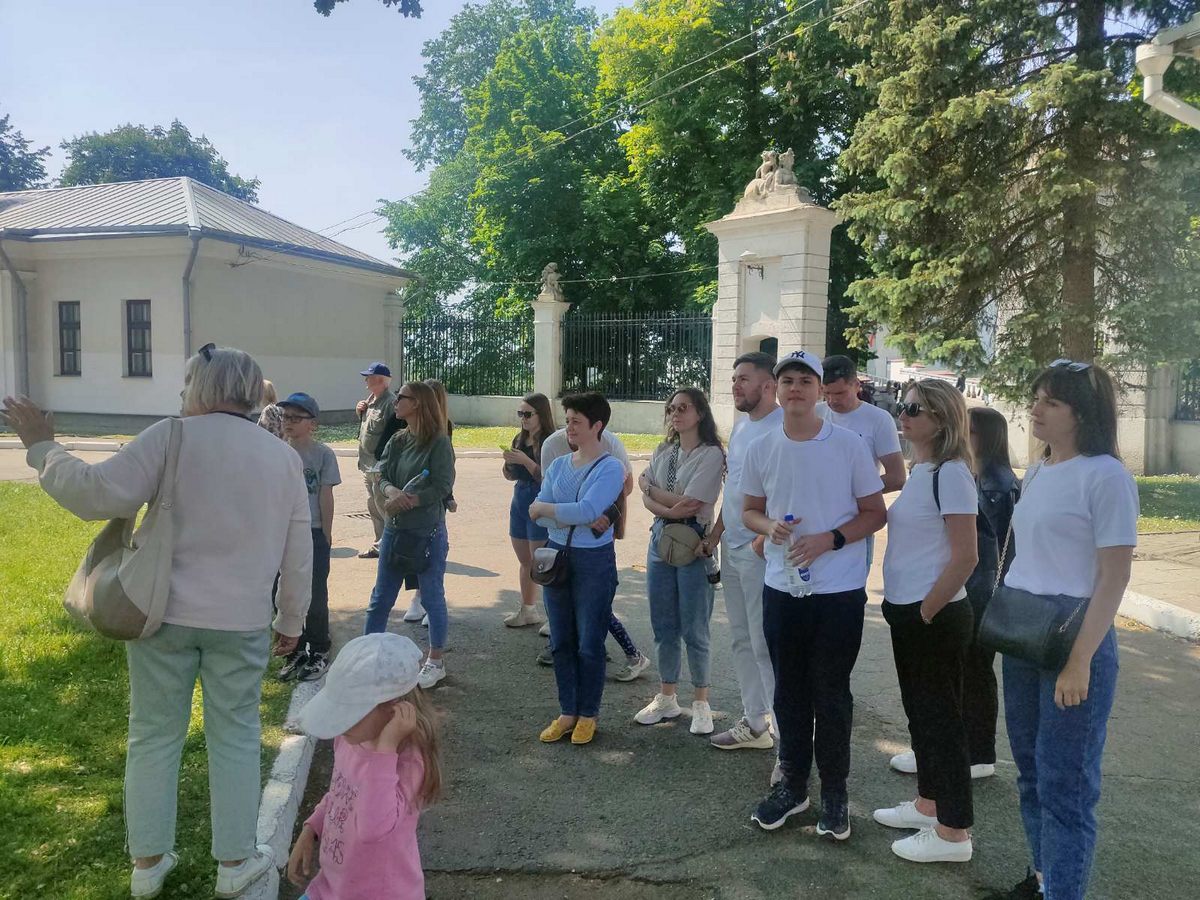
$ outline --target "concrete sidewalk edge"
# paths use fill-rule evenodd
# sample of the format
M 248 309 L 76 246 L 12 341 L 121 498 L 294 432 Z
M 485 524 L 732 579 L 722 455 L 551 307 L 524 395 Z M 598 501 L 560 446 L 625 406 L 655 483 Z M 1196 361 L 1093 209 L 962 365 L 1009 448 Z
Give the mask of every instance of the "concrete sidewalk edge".
M 249 900 L 274 900 L 278 897 L 280 885 L 280 869 L 285 867 L 289 856 L 295 824 L 306 789 L 309 772 L 317 740 L 309 735 L 289 735 L 282 741 L 269 778 L 262 791 L 257 830 L 257 843 L 271 845 L 276 865 L 268 870 L 268 875 L 254 883 L 243 896 Z M 295 721 L 300 711 L 319 690 L 320 682 L 298 683 L 292 694 L 286 721 Z
M 1153 629 L 1193 642 L 1200 642 L 1200 615 L 1169 603 L 1134 591 L 1126 590 L 1118 614 Z

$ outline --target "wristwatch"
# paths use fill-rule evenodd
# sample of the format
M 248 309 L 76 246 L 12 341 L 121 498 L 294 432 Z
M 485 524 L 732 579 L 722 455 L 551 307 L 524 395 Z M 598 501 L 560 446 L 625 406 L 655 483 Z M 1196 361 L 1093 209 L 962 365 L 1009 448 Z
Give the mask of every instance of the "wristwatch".
M 833 550 L 839 550 L 843 548 L 846 542 L 846 539 L 842 532 L 836 528 L 831 531 L 834 541 L 833 546 Z

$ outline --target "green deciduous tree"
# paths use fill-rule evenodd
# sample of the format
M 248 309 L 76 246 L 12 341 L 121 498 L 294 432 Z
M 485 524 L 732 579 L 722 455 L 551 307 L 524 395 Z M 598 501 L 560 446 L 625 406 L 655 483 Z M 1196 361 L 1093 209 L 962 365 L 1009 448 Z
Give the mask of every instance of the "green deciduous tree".
M 23 134 L 11 125 L 9 115 L 4 115 L 0 120 L 0 192 L 24 190 L 43 186 L 46 174 L 44 163 L 50 152 L 49 147 L 31 150 L 32 142 L 24 138 Z
M 59 181 L 65 186 L 187 176 L 249 202 L 257 202 L 258 179 L 244 179 L 229 172 L 227 163 L 205 136 L 194 138 L 180 121 L 176 120 L 167 128 L 127 124 L 105 133 L 90 133 L 62 142 L 61 147 L 66 151 L 68 161 Z
M 400 14 L 406 17 L 419 18 L 423 12 L 421 0 L 379 0 L 387 7 L 395 6 Z M 314 7 L 318 12 L 327 17 L 331 14 L 337 4 L 348 0 L 314 0 Z
M 1164 25 L 1175 24 L 1194 13 L 1194 3 L 1168 0 L 974 0 L 970 3 L 922 0 L 879 0 L 847 11 L 836 29 L 865 55 L 851 73 L 878 103 L 858 124 L 841 162 L 851 172 L 880 179 L 842 198 L 837 205 L 869 259 L 874 273 L 851 286 L 857 318 L 887 323 L 894 339 L 907 353 L 945 360 L 980 358 L 979 330 L 1001 325 L 989 374 L 995 385 L 1022 385 L 1030 372 L 1059 355 L 1090 361 L 1100 356 L 1121 369 L 1193 355 L 1200 340 L 1200 251 L 1195 219 L 1200 210 L 1200 137 L 1139 102 L 1133 49 Z M 1195 92 L 1197 67 L 1180 65 L 1169 74 L 1178 92 Z

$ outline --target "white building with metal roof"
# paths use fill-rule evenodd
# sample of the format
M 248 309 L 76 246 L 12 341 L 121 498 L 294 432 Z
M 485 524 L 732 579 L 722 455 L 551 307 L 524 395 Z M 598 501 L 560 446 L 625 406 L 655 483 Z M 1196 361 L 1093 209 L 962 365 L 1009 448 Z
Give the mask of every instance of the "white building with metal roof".
M 185 177 L 76 187 L 0 193 L 0 394 L 26 393 L 43 406 L 58 412 L 156 416 L 177 413 L 184 361 L 208 341 L 251 352 L 283 395 L 300 389 L 315 396 L 324 410 L 350 410 L 363 393 L 358 371 L 372 359 L 399 363 L 401 305 L 397 292 L 413 278 L 411 274 L 189 178 Z

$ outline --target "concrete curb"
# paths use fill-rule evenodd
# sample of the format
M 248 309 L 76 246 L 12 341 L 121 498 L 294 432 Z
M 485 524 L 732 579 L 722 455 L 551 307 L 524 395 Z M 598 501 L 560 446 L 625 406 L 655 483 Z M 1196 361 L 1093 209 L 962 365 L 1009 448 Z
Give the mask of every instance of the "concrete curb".
M 1200 615 L 1167 602 L 1142 594 L 1127 590 L 1118 611 L 1120 615 L 1138 622 L 1150 628 L 1168 633 L 1173 636 L 1194 642 L 1200 641 Z
M 267 783 L 263 788 L 257 827 L 257 844 L 270 844 L 277 865 L 269 870 L 267 876 L 254 883 L 243 896 L 249 900 L 274 900 L 278 897 L 280 885 L 280 870 L 287 864 L 295 824 L 306 788 L 308 776 L 317 739 L 307 735 L 288 735 L 282 742 Z M 286 721 L 294 721 L 301 710 L 320 688 L 320 682 L 298 683 L 292 694 Z
M 117 441 L 93 440 L 62 441 L 61 445 L 64 449 L 72 451 L 90 451 L 115 452 L 121 449 L 123 442 Z M 20 450 L 24 448 L 20 440 L 10 439 L 0 439 L 0 449 L 13 449 Z

